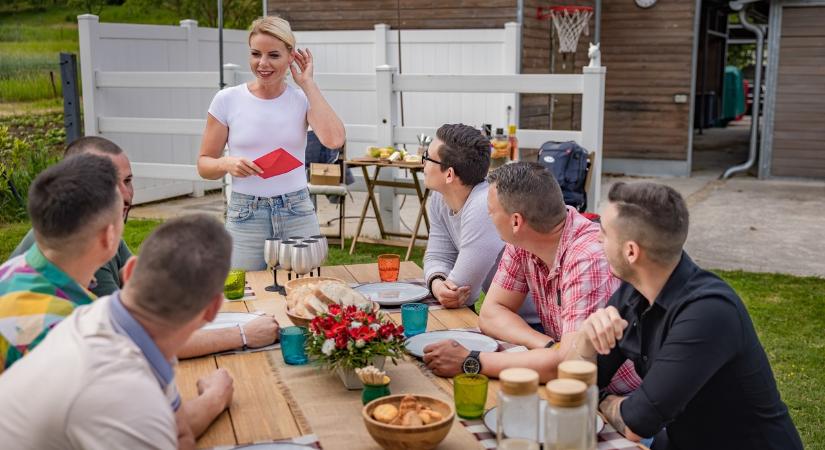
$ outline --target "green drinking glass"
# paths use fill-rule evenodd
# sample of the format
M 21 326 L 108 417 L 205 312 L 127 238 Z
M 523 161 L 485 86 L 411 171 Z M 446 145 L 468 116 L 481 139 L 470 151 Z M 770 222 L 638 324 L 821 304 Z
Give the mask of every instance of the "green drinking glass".
M 245 270 L 234 269 L 229 272 L 224 285 L 224 293 L 226 298 L 232 300 L 240 299 L 244 296 L 245 284 Z
M 454 397 L 456 411 L 459 417 L 466 419 L 478 419 L 483 415 L 487 397 L 488 379 L 485 375 L 477 374 L 461 374 L 453 377 Z

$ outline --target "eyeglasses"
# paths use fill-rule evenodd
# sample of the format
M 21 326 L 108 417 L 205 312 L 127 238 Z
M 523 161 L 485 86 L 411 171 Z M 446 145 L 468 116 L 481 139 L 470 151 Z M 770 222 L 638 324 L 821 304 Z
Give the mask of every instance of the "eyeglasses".
M 429 149 L 425 150 L 422 156 L 422 160 L 431 162 L 437 164 L 441 166 L 445 166 L 444 165 L 441 161 L 438 161 L 429 157 L 428 154 L 428 150 Z

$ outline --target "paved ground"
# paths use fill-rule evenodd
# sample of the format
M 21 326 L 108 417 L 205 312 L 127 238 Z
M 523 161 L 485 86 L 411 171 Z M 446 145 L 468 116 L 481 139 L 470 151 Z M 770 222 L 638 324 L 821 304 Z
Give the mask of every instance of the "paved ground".
M 741 176 L 725 181 L 718 181 L 719 170 L 701 172 L 689 178 L 662 178 L 650 179 L 675 187 L 687 200 L 691 215 L 691 224 L 687 250 L 702 267 L 759 272 L 772 272 L 825 277 L 825 182 L 812 182 L 756 179 L 751 177 Z M 200 198 L 186 198 L 135 207 L 130 216 L 134 218 L 166 218 L 188 213 L 204 211 L 221 216 L 223 207 L 220 195 L 213 194 Z M 366 193 L 355 192 L 347 202 L 347 235 L 354 233 Z M 402 226 L 413 226 L 418 205 L 413 196 L 407 198 L 402 210 Z M 337 216 L 337 206 L 320 197 L 318 201 L 319 216 L 322 223 Z M 362 235 L 377 237 L 378 233 L 375 219 L 368 219 Z M 605 177 L 603 185 L 605 194 L 615 180 L 638 181 L 642 178 Z M 338 228 L 324 228 L 329 232 L 335 232 Z

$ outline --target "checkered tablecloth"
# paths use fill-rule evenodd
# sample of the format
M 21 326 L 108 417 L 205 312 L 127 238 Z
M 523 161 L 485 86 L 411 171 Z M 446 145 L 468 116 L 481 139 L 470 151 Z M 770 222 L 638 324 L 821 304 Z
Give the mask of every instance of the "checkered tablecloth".
M 621 435 L 610 425 L 606 424 L 602 431 L 598 435 L 598 439 L 597 450 L 639 450 L 639 447 L 634 443 L 626 439 Z M 477 438 L 483 448 L 490 450 L 495 449 L 497 445 L 495 433 L 490 430 L 484 425 L 483 420 L 460 420 L 460 423 L 472 434 Z

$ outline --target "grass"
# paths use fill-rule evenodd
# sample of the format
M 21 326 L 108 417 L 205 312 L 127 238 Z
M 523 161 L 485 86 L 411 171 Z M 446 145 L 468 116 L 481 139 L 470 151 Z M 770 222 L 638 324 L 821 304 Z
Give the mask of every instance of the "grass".
M 747 306 L 758 334 L 770 360 L 782 398 L 787 405 L 807 450 L 825 450 L 825 406 L 821 403 L 825 395 L 825 324 L 825 279 L 809 277 L 797 277 L 786 275 L 719 271 L 718 274 L 734 287 Z M 348 255 L 349 241 L 344 250 L 332 245 L 326 265 L 369 263 L 376 261 L 378 255 L 384 253 L 402 253 L 402 248 L 368 244 L 359 244 L 356 255 Z M 0 260 L 4 260 L 29 228 L 28 222 L 0 225 Z M 124 238 L 133 251 L 137 252 L 140 242 L 161 222 L 150 220 L 129 220 L 124 231 Z M 411 259 L 422 266 L 423 249 L 415 248 Z

